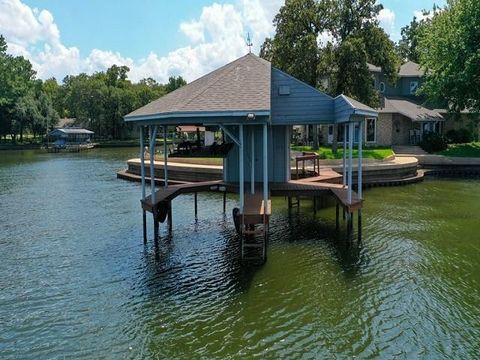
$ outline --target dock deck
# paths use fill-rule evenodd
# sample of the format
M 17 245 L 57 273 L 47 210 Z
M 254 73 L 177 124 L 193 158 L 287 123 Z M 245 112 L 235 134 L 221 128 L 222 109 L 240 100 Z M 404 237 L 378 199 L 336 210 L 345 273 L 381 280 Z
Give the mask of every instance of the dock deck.
M 208 191 L 227 191 L 227 185 L 220 180 L 214 180 L 216 181 L 211 181 L 192 183 L 187 183 L 172 185 L 162 188 L 155 192 L 155 201 L 153 204 L 151 195 L 147 196 L 144 200 L 141 201 L 143 209 L 150 212 L 153 212 L 153 209 L 159 204 L 163 202 L 167 202 L 172 200 L 179 195 L 189 193 L 194 193 Z
M 348 202 L 348 188 L 343 186 L 342 184 L 328 183 L 310 182 L 299 180 L 292 180 L 286 183 L 272 184 L 271 187 L 271 194 L 274 196 L 282 196 L 297 197 L 299 196 L 312 197 L 324 195 L 333 195 L 337 201 L 347 212 L 351 213 L 363 207 L 363 201 L 359 199 L 356 193 L 352 190 L 352 201 Z

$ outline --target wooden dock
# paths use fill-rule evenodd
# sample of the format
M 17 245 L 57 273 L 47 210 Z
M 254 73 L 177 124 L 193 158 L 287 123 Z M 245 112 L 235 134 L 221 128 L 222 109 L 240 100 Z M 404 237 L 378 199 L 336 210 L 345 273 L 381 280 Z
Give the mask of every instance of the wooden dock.
M 347 214 L 347 227 L 351 233 L 353 213 L 359 211 L 359 225 L 361 221 L 360 211 L 364 202 L 352 190 L 350 202 L 348 198 L 349 189 L 344 185 L 335 182 L 342 176 L 330 169 L 321 175 L 282 183 L 270 183 L 268 200 L 266 204 L 260 185 L 256 183 L 254 195 L 249 192 L 245 192 L 243 211 L 239 208 L 235 209 L 233 215 L 236 229 L 240 236 L 241 244 L 242 258 L 246 259 L 251 258 L 260 250 L 261 258 L 265 259 L 270 219 L 272 212 L 272 204 L 270 196 L 285 196 L 289 198 L 289 208 L 292 208 L 292 198 L 296 198 L 299 205 L 300 198 L 313 198 L 315 208 L 315 200 L 320 197 L 331 196 L 336 200 L 336 226 L 339 230 L 339 208 L 343 207 L 344 215 Z M 168 219 L 168 227 L 170 232 L 172 227 L 172 201 L 178 196 L 184 194 L 194 194 L 194 200 L 195 218 L 197 218 L 198 207 L 197 192 L 218 192 L 223 193 L 223 211 L 226 212 L 226 192 L 238 193 L 239 185 L 235 183 L 226 183 L 221 180 L 200 182 L 169 184 L 160 188 L 154 195 L 146 196 L 141 202 L 144 214 L 148 212 L 153 213 L 155 240 L 158 236 L 159 224 Z M 144 220 L 144 241 L 146 241 L 146 226 Z
M 155 192 L 155 200 L 156 201 L 152 202 L 152 195 L 147 196 L 144 200 L 141 200 L 142 206 L 144 210 L 151 212 L 162 202 L 169 202 L 179 195 L 189 193 L 195 193 L 208 191 L 223 192 L 227 192 L 227 186 L 220 180 L 214 180 L 216 181 L 211 181 L 192 183 L 187 183 L 172 185 L 162 188 Z

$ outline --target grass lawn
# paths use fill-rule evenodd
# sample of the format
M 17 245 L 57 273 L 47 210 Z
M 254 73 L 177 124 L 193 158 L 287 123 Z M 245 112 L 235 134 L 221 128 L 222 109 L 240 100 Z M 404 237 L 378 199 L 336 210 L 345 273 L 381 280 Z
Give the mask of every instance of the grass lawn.
M 471 142 L 473 143 L 459 144 L 454 144 L 448 145 L 448 149 L 447 149 L 436 154 L 447 156 L 458 157 L 480 157 L 480 142 Z
M 343 147 L 339 147 L 336 154 L 333 153 L 331 147 L 322 147 L 315 149 L 311 146 L 292 146 L 291 149 L 298 151 L 314 151 L 320 155 L 322 159 L 339 159 L 343 158 Z M 364 158 L 370 158 L 375 159 L 382 160 L 394 154 L 392 149 L 389 147 L 369 147 L 363 149 L 362 152 Z M 358 150 L 353 148 L 353 157 L 358 159 Z

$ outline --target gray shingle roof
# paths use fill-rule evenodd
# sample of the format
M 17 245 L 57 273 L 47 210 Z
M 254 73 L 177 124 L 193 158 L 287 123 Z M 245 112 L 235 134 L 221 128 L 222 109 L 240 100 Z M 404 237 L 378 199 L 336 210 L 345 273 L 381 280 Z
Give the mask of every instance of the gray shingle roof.
M 377 111 L 380 113 L 399 113 L 409 118 L 413 121 L 440 121 L 444 120 L 443 116 L 437 111 L 428 109 L 420 105 L 406 99 L 402 98 L 385 98 L 385 105 Z
M 367 111 L 368 112 L 377 113 L 377 110 L 374 109 L 352 98 L 342 94 L 340 96 L 346 99 L 348 103 L 352 106 L 352 108 L 359 110 Z
M 420 77 L 424 75 L 424 71 L 420 68 L 420 65 L 411 61 L 409 61 L 400 66 L 399 76 L 402 77 Z
M 48 134 L 52 134 L 60 132 L 66 134 L 94 134 L 94 132 L 83 128 L 59 128 L 54 130 L 53 130 Z
M 270 111 L 271 64 L 264 60 L 252 54 L 248 54 L 190 83 L 140 108 L 125 116 L 125 119 L 164 114 L 199 112 L 245 111 L 249 112 L 262 111 Z

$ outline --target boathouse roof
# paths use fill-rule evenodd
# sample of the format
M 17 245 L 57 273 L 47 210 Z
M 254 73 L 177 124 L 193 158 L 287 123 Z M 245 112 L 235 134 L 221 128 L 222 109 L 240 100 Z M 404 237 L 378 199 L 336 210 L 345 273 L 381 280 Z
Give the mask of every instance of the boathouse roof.
M 271 120 L 272 124 L 282 124 L 286 125 L 345 122 L 355 115 L 368 116 L 378 116 L 376 110 L 343 95 L 334 98 L 275 68 L 267 61 L 250 53 L 166 95 L 140 108 L 125 116 L 125 121 L 139 121 L 151 123 L 172 125 L 181 124 L 215 123 L 215 118 L 224 123 L 229 121 L 234 122 L 261 121 Z
M 50 132 L 49 135 L 53 135 L 61 133 L 68 135 L 80 134 L 84 134 L 89 135 L 94 134 L 94 132 L 83 128 L 57 128 L 59 129 L 55 129 Z

